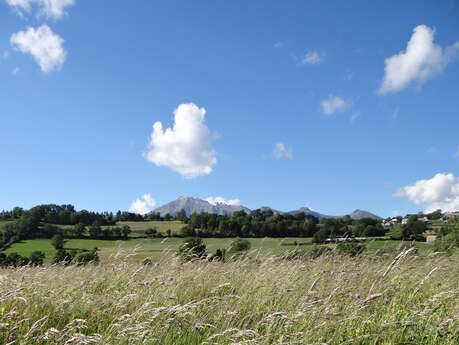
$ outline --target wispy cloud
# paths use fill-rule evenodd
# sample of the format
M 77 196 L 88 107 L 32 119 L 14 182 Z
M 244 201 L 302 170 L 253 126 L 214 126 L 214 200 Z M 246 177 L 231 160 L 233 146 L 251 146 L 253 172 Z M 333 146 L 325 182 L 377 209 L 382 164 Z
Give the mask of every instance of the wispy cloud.
M 355 122 L 357 119 L 358 118 L 359 118 L 361 114 L 360 111 L 358 111 L 354 112 L 351 116 L 351 120 L 350 118 L 351 123 Z
M 293 157 L 293 152 L 291 147 L 287 147 L 285 144 L 280 142 L 281 143 L 276 143 L 274 148 L 272 152 L 274 158 L 279 160 L 282 159 L 292 159 Z
M 344 111 L 350 106 L 351 102 L 347 101 L 340 97 L 333 94 L 329 94 L 328 98 L 322 101 L 321 103 L 322 111 L 329 116 L 333 115 L 336 112 L 342 112 Z
M 281 48 L 283 46 L 283 42 L 279 41 L 275 43 L 274 42 L 273 48 Z
M 32 12 L 32 8 L 37 8 L 37 17 L 43 16 L 54 19 L 59 19 L 67 14 L 66 8 L 74 5 L 76 1 L 74 0 L 6 0 L 6 3 L 13 9 L 14 9 L 19 16 L 24 17 L 24 15 Z
M 309 52 L 308 52 L 303 56 L 301 60 L 302 64 L 307 64 L 312 65 L 317 64 L 322 61 L 322 57 L 319 53 L 318 51 L 314 50 Z

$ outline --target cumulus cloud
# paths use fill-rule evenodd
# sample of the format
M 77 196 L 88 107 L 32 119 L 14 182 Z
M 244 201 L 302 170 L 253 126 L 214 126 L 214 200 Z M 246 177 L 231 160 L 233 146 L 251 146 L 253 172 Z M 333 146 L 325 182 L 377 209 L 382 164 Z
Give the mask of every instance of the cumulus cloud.
M 346 101 L 340 97 L 332 94 L 329 94 L 328 98 L 327 99 L 322 101 L 321 105 L 323 112 L 329 116 L 333 115 L 336 111 L 342 112 L 342 111 L 346 110 L 350 103 Z
M 423 205 L 425 206 L 425 212 L 432 212 L 438 209 L 445 211 L 459 211 L 459 177 L 454 176 L 452 173 L 438 173 L 430 179 L 423 179 L 416 182 L 412 185 L 405 186 L 397 190 L 394 194 L 394 196 L 401 197 L 405 197 L 416 204 Z
M 156 205 L 156 202 L 149 193 L 145 193 L 142 197 L 138 198 L 134 201 L 132 203 L 129 209 L 129 212 L 140 214 L 146 214 L 152 211 Z
M 415 82 L 419 87 L 427 80 L 442 72 L 445 67 L 456 53 L 459 49 L 459 41 L 448 47 L 444 48 L 434 43 L 435 30 L 425 25 L 419 25 L 414 29 L 405 51 L 402 51 L 398 54 L 391 56 L 385 60 L 385 73 L 383 81 L 380 88 L 380 93 L 383 94 L 400 91 Z
M 314 50 L 305 54 L 301 60 L 303 64 L 316 64 L 320 62 L 321 62 L 322 59 L 319 53 L 315 50 Z
M 233 206 L 240 206 L 241 204 L 241 202 L 239 198 L 236 198 L 227 200 L 224 198 L 220 196 L 212 197 L 214 196 L 210 196 L 204 199 L 212 205 L 223 204 Z
M 276 143 L 272 153 L 273 153 L 274 158 L 279 159 L 284 159 L 284 158 L 288 159 L 292 159 L 293 157 L 293 153 L 291 148 L 286 146 L 284 143 Z
M 75 4 L 75 0 L 6 0 L 6 3 L 12 8 L 20 15 L 23 16 L 24 13 L 30 13 L 33 5 L 35 5 L 38 10 L 38 16 L 44 15 L 49 18 L 58 19 L 62 18 L 66 13 L 67 15 L 66 8 Z
M 177 172 L 186 178 L 195 178 L 202 175 L 206 175 L 212 173 L 212 166 L 216 164 L 216 153 L 211 146 L 211 135 L 209 130 L 205 123 L 205 118 L 206 110 L 197 106 L 191 102 L 187 104 L 180 104 L 174 111 L 174 123 L 172 128 L 168 128 L 164 130 L 161 122 L 154 123 L 148 150 L 144 154 L 145 159 L 159 166 L 165 166 Z
M 10 39 L 10 42 L 13 47 L 23 53 L 31 54 L 44 73 L 50 72 L 54 70 L 60 70 L 66 59 L 66 52 L 62 46 L 64 41 L 60 36 L 56 34 L 46 25 L 42 25 L 37 29 L 30 27 L 25 31 L 20 31 L 12 35 Z

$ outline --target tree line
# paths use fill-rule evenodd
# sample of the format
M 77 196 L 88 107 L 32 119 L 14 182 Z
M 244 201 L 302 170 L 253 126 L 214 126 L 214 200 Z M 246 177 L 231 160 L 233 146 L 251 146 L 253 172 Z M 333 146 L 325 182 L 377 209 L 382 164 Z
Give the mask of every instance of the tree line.
M 281 214 L 275 213 L 270 210 L 256 210 L 249 213 L 242 211 L 234 212 L 231 216 L 202 213 L 200 214 L 194 213 L 186 221 L 187 224 L 182 231 L 182 236 L 213 237 L 313 237 L 315 242 L 320 243 L 329 238 L 342 237 L 359 237 L 384 236 L 386 232 L 378 220 L 367 218 L 356 220 L 352 219 L 348 216 L 337 218 L 323 218 L 319 221 L 316 217 L 300 212 L 294 215 L 290 214 Z

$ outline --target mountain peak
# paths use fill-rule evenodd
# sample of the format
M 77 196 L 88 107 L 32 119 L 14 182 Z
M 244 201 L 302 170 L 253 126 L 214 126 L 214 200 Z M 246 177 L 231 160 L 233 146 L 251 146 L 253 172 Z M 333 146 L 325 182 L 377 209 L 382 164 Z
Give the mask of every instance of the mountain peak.
M 372 219 L 379 220 L 382 218 L 370 212 L 364 210 L 356 209 L 350 215 L 351 218 L 356 220 L 364 218 L 368 218 Z
M 220 203 L 212 204 L 205 200 L 197 198 L 191 197 L 182 196 L 177 199 L 166 204 L 154 210 L 154 212 L 160 213 L 161 217 L 167 214 L 174 216 L 183 209 L 188 217 L 193 213 L 206 213 L 222 215 L 230 215 L 235 212 L 243 210 L 250 213 L 250 210 L 242 206 L 236 205 L 229 205 L 224 203 Z

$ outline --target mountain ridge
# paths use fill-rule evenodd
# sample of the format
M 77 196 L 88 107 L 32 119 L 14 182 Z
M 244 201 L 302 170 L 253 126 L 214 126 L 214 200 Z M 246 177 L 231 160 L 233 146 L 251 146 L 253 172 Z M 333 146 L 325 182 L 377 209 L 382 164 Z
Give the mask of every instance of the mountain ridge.
M 182 196 L 155 209 L 153 212 L 158 213 L 162 216 L 168 214 L 174 216 L 183 209 L 188 217 L 193 213 L 206 213 L 229 216 L 238 211 L 244 211 L 247 213 L 257 210 L 264 212 L 270 211 L 276 214 L 287 214 L 294 215 L 303 212 L 307 215 L 313 216 L 319 219 L 326 218 L 337 218 L 343 216 L 336 216 L 323 214 L 306 207 L 300 207 L 299 209 L 285 212 L 274 209 L 268 206 L 263 206 L 257 209 L 252 210 L 242 205 L 232 205 L 224 203 L 210 203 L 209 201 L 199 198 Z M 353 219 L 371 218 L 374 219 L 382 219 L 382 218 L 368 211 L 357 209 L 348 215 Z

